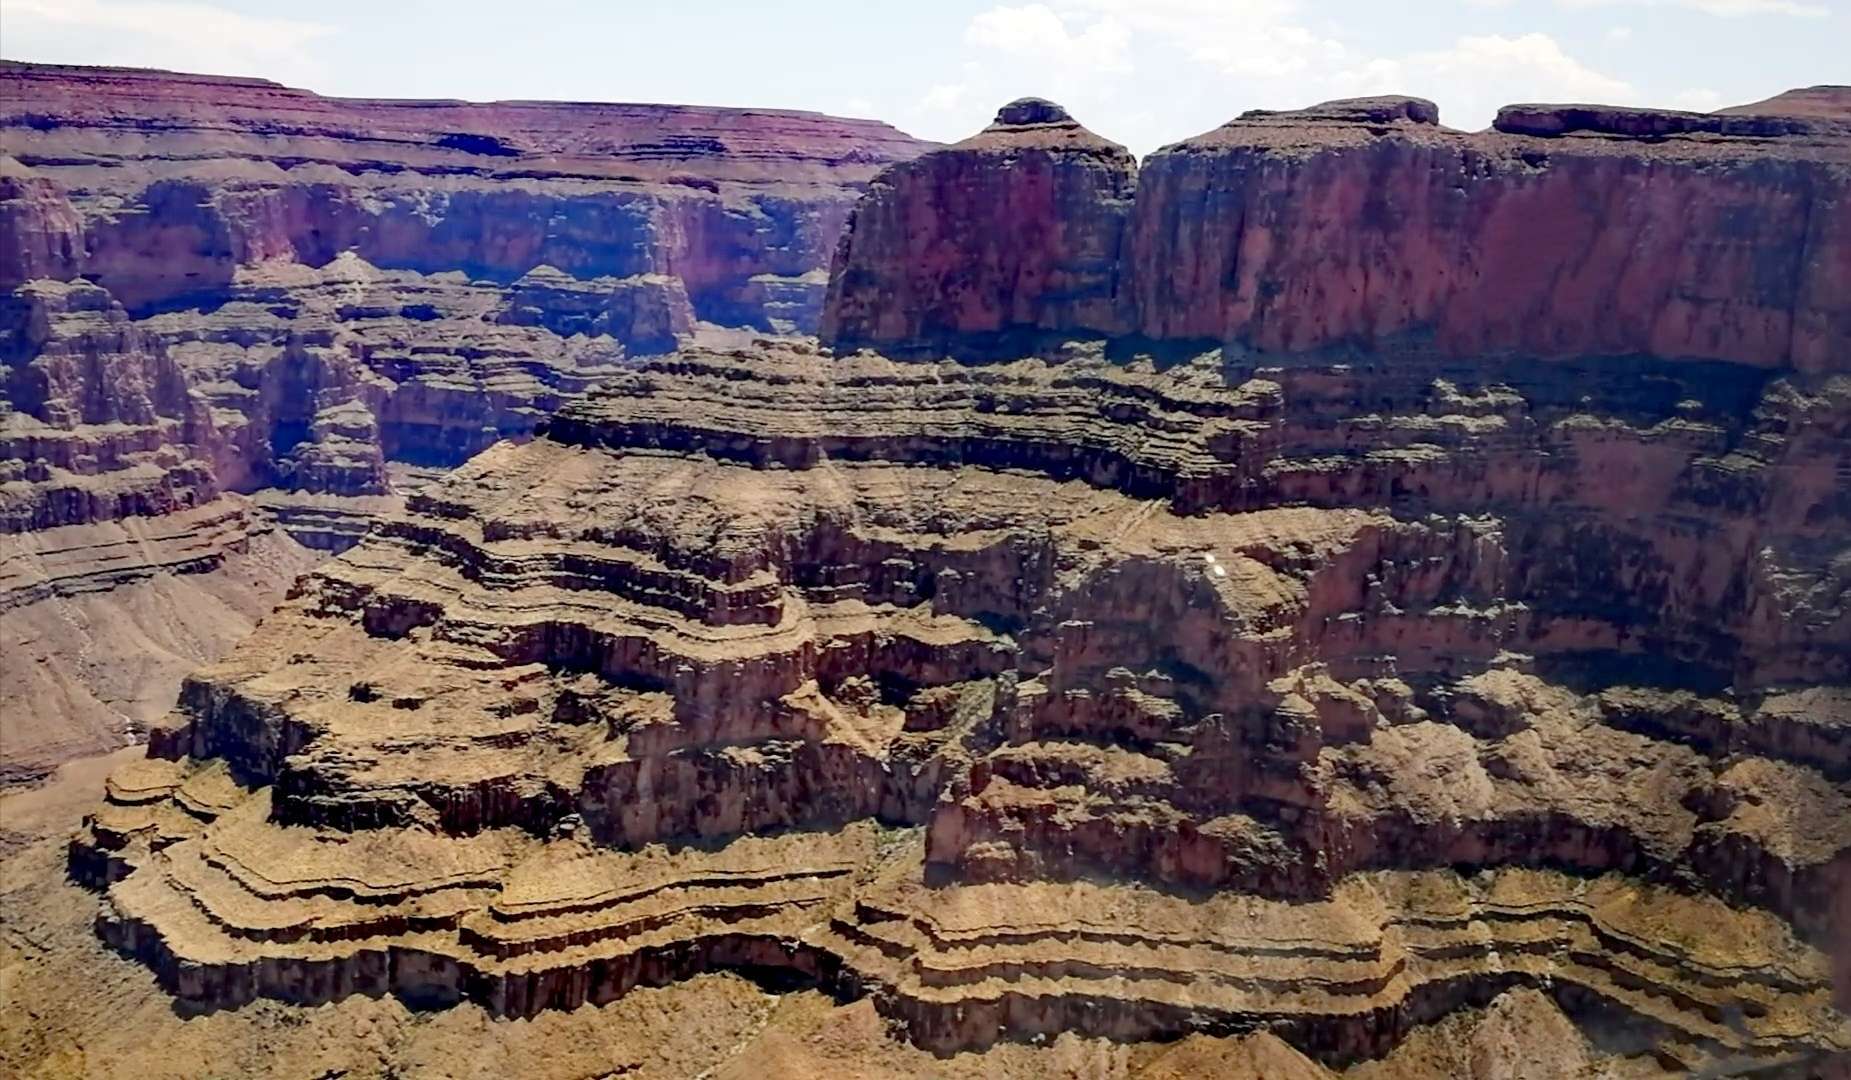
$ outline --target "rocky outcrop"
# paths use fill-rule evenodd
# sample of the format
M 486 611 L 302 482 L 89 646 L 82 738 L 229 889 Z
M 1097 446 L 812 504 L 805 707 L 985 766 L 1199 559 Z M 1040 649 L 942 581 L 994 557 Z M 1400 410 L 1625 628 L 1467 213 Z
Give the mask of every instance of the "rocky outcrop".
M 209 502 L 221 489 L 212 459 L 222 442 L 212 411 L 192 394 L 179 364 L 103 290 L 87 283 L 43 281 L 20 286 L 0 309 L 0 378 L 5 390 L 0 416 L 0 532 L 15 532 L 165 513 Z
M 1837 85 L 1819 85 L 1811 87 L 1793 89 L 1759 102 L 1717 110 L 1721 115 L 1749 115 L 1805 117 L 1826 120 L 1851 121 L 1851 86 Z
M 832 276 L 824 327 L 840 343 L 892 339 L 879 353 L 765 339 L 733 349 L 695 345 L 629 366 L 555 413 L 530 443 L 501 442 L 424 487 L 348 552 L 318 569 L 229 657 L 201 671 L 69 850 L 72 874 L 104 891 L 98 930 L 194 1009 L 384 994 L 528 1017 L 719 969 L 782 973 L 869 1006 L 916 1045 L 941 1055 L 1067 1034 L 1131 1041 L 1268 1034 L 1328 1065 L 1389 1054 L 1422 1025 L 1497 999 L 1553 1025 L 1557 1006 L 1604 1030 L 1636 1033 L 1668 1069 L 1818 1071 L 1851 1051 L 1851 776 L 1846 776 L 1851 412 L 1845 376 L 1743 337 L 1712 339 L 1727 355 L 1597 347 L 1578 324 L 1539 354 L 1521 322 L 1496 321 L 1498 340 L 1387 332 L 1405 314 L 1392 287 L 1354 310 L 1312 291 L 1238 333 L 1140 335 L 1139 238 L 1197 228 L 1144 196 L 1175 182 L 1177 205 L 1238 207 L 1255 250 L 1320 252 L 1276 265 L 1284 281 L 1417 243 L 1469 263 L 1478 217 L 1377 217 L 1328 193 L 1373 190 L 1348 166 L 1377 153 L 1391 182 L 1407 146 L 1451 146 L 1426 103 L 1395 98 L 1250 117 L 1143 170 L 1133 206 L 1117 200 L 1120 156 L 1043 102 L 1015 103 L 978 140 L 893 169 L 869 191 Z M 1779 136 L 1761 189 L 1836 169 L 1833 146 Z M 1091 272 L 1112 212 L 1127 229 L 1119 284 Z M 940 222 L 975 187 L 1025 216 Z M 1653 166 L 1639 183 L 1683 192 L 1715 171 Z M 1163 302 L 1221 304 L 1240 275 L 1192 293 L 1186 273 Z M 1471 1055 L 1507 1053 L 1508 1016 L 1468 1039 Z M 1830 356 L 1851 341 L 1823 321 Z
M 1819 373 L 1844 370 L 1840 345 L 1850 334 L 1851 143 L 1841 133 L 1738 131 L 1742 119 L 1703 121 L 1635 111 L 1516 107 L 1505 110 L 1493 132 L 1466 136 L 1414 120 L 1336 125 L 1276 115 L 1246 119 L 1156 153 L 1141 174 L 1129 276 L 1136 328 L 1154 337 L 1199 337 L 1270 351 L 1391 348 L 1416 338 L 1446 355 L 1517 354 L 1544 358 L 1639 355 L 1665 359 L 1713 359 Z
M 854 230 L 846 234 L 833 272 L 822 331 L 824 338 L 845 346 L 943 347 L 976 337 L 1001 347 L 1039 331 L 1113 331 L 1119 328 L 1119 264 L 1137 163 L 1124 148 L 1092 134 L 1052 102 L 1029 98 L 1006 105 L 983 133 L 882 174 L 857 209 Z
M 0 261 L 0 289 L 10 290 L 27 281 L 38 279 L 68 280 L 76 274 L 83 247 L 82 221 L 58 185 L 26 167 L 10 156 L 0 155 L 0 250 L 6 257 Z

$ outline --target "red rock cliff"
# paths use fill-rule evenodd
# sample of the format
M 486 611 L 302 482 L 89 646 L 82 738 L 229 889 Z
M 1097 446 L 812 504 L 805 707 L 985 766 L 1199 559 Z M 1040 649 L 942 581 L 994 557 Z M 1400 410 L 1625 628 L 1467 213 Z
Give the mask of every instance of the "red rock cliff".
M 1016 103 L 976 141 L 889 172 L 863 201 L 834 275 L 827 329 L 837 343 L 882 342 L 884 354 L 769 341 L 640 361 L 557 412 L 537 439 L 480 453 L 315 572 L 231 656 L 196 677 L 71 845 L 71 874 L 105 891 L 95 926 L 192 1009 L 387 994 L 520 1016 L 611 1001 L 637 987 L 717 970 L 779 971 L 870 1004 L 891 1030 L 940 1055 L 1081 1034 L 1126 1041 L 1264 1028 L 1334 1065 L 1384 1053 L 1418 1024 L 1518 985 L 1547 992 L 1681 1072 L 1820 1071 L 1851 1048 L 1851 624 L 1851 378 L 1688 357 L 1528 356 L 1531 322 L 1478 315 L 1481 337 L 1443 335 L 1413 316 L 1413 270 L 1467 266 L 1507 186 L 1490 163 L 1452 194 L 1453 141 L 1425 102 L 1391 98 L 1242 121 L 1236 146 L 1170 151 L 1178 196 L 1154 200 L 1161 162 L 1146 169 L 1130 223 L 1178 245 L 1169 262 L 1103 257 L 1122 238 L 1129 162 L 1042 102 Z M 1774 123 L 1578 110 L 1523 115 L 1579 134 L 1509 137 L 1524 147 L 1635 142 L 1639 126 L 1697 145 L 1794 139 Z M 1150 273 L 1192 259 L 1238 272 L 1182 280 L 1152 296 L 1231 339 L 1232 348 L 1151 348 L 1135 338 Z M 1275 267 L 1263 313 L 1230 314 L 1254 265 Z M 1716 287 L 1747 307 L 1772 305 L 1723 260 Z M 1644 166 L 1646 190 L 1703 191 L 1681 168 Z M 1465 276 L 1424 282 L 1421 303 L 1464 303 Z M 1753 190 L 1770 205 L 1790 192 L 1783 156 Z M 1578 312 L 1544 290 L 1539 328 Z M 1551 347 L 1590 348 L 1586 329 L 1565 324 Z M 1416 173 L 1440 189 L 1417 200 L 1395 186 Z M 1249 348 L 1272 331 L 1308 356 Z M 559 284 L 536 274 L 534 304 Z
M 885 344 L 934 325 L 970 335 L 1010 326 L 1210 341 L 1287 354 L 1338 348 L 1408 348 L 1459 357 L 1495 353 L 1542 357 L 1614 355 L 1712 359 L 1813 372 L 1843 369 L 1851 325 L 1851 125 L 1819 103 L 1843 98 L 1820 88 L 1804 98 L 1808 114 L 1708 115 L 1592 107 L 1510 106 L 1492 131 L 1468 134 L 1442 128 L 1432 103 L 1406 97 L 1344 101 L 1288 113 L 1256 112 L 1153 154 L 1139 171 L 1128 223 L 1120 218 L 1129 165 L 1118 159 L 1094 198 L 1065 200 L 1058 229 L 1012 213 L 1010 229 L 977 217 L 965 234 L 917 226 L 926 207 L 946 207 L 976 189 L 993 205 L 1037 196 L 1045 184 L 1031 169 L 1013 169 L 999 188 L 997 162 L 1017 130 L 1001 121 L 981 137 L 896 168 L 880 178 L 835 266 L 828 339 L 840 344 Z M 1120 248 L 1117 264 L 1089 261 L 1083 305 L 1072 305 L 1072 284 L 1038 268 L 1071 264 L 1073 231 L 1088 238 L 1082 257 Z M 1085 176 L 1090 156 L 1069 152 L 1064 176 Z M 910 328 L 898 306 L 926 321 Z M 995 248 L 1027 249 L 1010 261 Z
M 77 262 L 134 310 L 224 281 L 235 266 L 280 259 L 318 265 L 349 249 L 375 265 L 431 272 L 456 269 L 511 278 L 547 264 L 582 278 L 655 272 L 681 276 L 698 311 L 726 321 L 751 321 L 749 281 L 756 275 L 795 277 L 823 269 L 856 193 L 881 166 L 918 154 L 924 145 L 882 123 L 787 111 L 633 104 L 339 100 L 262 81 L 125 69 L 57 67 L 9 63 L 0 66 L 0 122 L 10 154 L 76 193 L 89 249 Z
M 1294 114 L 1252 115 L 1153 155 L 1141 175 L 1127 276 L 1136 326 L 1154 337 L 1215 337 L 1275 352 L 1418 341 L 1449 356 L 1499 352 L 1547 357 L 1626 354 L 1722 360 L 1814 371 L 1844 364 L 1843 344 L 1851 333 L 1851 141 L 1833 124 L 1765 124 L 1636 111 L 1514 106 L 1504 110 L 1494 131 L 1467 135 L 1438 128 L 1430 116 L 1360 117 L 1338 104 Z
M 1005 105 L 990 128 L 952 147 L 932 152 L 883 174 L 857 209 L 853 230 L 845 236 L 830 284 L 823 333 L 838 342 L 875 345 L 917 345 L 966 335 L 1061 329 L 1105 332 L 1118 329 L 1117 282 L 1124 227 L 1134 182 L 1136 162 L 1124 148 L 1089 132 L 1054 103 L 1030 98 Z

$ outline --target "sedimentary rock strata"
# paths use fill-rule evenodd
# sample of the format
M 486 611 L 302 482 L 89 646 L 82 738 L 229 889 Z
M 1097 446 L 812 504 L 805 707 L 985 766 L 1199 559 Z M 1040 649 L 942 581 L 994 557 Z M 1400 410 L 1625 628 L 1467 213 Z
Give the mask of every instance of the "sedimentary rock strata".
M 70 849 L 72 874 L 104 891 L 98 930 L 194 1009 L 384 993 L 526 1017 L 722 969 L 807 981 L 869 1006 L 919 1047 L 940 1054 L 1068 1033 L 1126 1041 L 1182 1039 L 1175 1067 L 1243 1055 L 1344 1064 L 1388 1053 L 1421 1025 L 1518 989 L 1492 1011 L 1553 1007 L 1635 1039 L 1676 1069 L 1815 1071 L 1851 1052 L 1851 616 L 1847 610 L 1850 435 L 1842 326 L 1824 317 L 1817 342 L 1775 354 L 1754 334 L 1607 349 L 1579 336 L 1542 349 L 1525 322 L 1488 319 L 1501 336 L 1353 339 L 1138 333 L 1139 261 L 1095 275 L 1104 227 L 1047 208 L 1121 214 L 1134 253 L 1140 221 L 1176 217 L 1144 197 L 1187 164 L 1193 201 L 1226 206 L 1306 166 L 1361 189 L 1352 158 L 1445 139 L 1426 104 L 1396 98 L 1250 118 L 1147 166 L 1128 205 L 1129 161 L 1046 102 L 1012 104 L 977 140 L 892 169 L 872 186 L 832 274 L 827 348 L 767 339 L 739 348 L 690 347 L 631 366 L 558 411 L 531 443 L 499 443 L 418 491 L 352 549 L 311 573 L 237 651 L 199 673 Z M 1707 131 L 1679 136 L 1722 165 L 1643 169 L 1638 208 L 1761 154 L 1756 176 L 1843 180 L 1839 143 Z M 1268 196 L 1270 251 L 1383 232 L 1303 176 Z M 1019 232 L 949 220 L 967 183 L 1037 212 Z M 1469 259 L 1470 233 L 1413 216 L 1388 239 Z M 1382 327 L 1407 315 L 1393 290 L 1364 293 Z M 1625 161 L 1628 134 L 1562 155 Z
M 830 254 L 857 192 L 881 166 L 913 155 L 921 145 L 884 124 L 781 111 L 634 105 L 342 101 L 254 80 L 0 62 L 0 534 L 20 536 L 96 523 L 95 537 L 59 539 L 74 549 L 115 543 L 116 525 L 219 507 L 226 492 L 255 496 L 239 513 L 266 515 L 299 544 L 322 552 L 342 551 L 423 482 L 504 438 L 524 439 L 553 411 L 633 360 L 730 327 L 791 334 L 816 329 Z M 29 726 L 8 713 L 0 769 L 43 770 L 28 744 L 81 746 L 103 717 L 88 699 L 117 697 L 120 687 L 67 673 L 68 696 Z M 279 557 L 275 578 L 256 586 L 267 609 L 305 562 Z M 32 673 L 7 672 L 0 696 L 19 700 L 44 689 Z M 150 557 L 143 565 L 182 575 L 208 565 Z M 219 639 L 224 621 L 202 616 L 199 639 Z M 218 648 L 179 650 L 189 663 L 216 657 Z M 102 630 L 73 615 L 81 639 Z M 171 696 L 176 677 L 154 682 Z
M 881 174 L 857 208 L 854 232 L 845 235 L 822 332 L 829 339 L 875 345 L 942 346 L 967 335 L 1006 336 L 1010 331 L 1109 332 L 1118 326 L 1119 263 L 1138 165 L 1128 150 L 1085 129 L 1059 106 L 1041 99 L 1022 99 L 1002 109 L 991 127 L 969 139 Z
M 377 266 L 429 274 L 459 270 L 506 283 L 544 265 L 581 280 L 655 273 L 677 277 L 699 315 L 722 322 L 751 304 L 753 277 L 797 278 L 824 267 L 857 188 L 884 165 L 916 154 L 920 144 L 882 123 L 772 110 L 614 104 L 425 102 L 334 99 L 266 82 L 126 69 L 7 64 L 1 71 L 9 152 L 45 182 L 14 181 L 37 212 L 23 207 L 8 219 L 45 270 L 30 277 L 91 276 L 135 312 L 230 282 L 238 266 L 280 260 L 318 266 L 346 250 Z M 190 265 L 151 260 L 162 254 Z
M 0 64 L 0 125 L 8 148 L 0 169 L 0 352 L 6 445 L 0 447 L 0 529 L 14 531 L 164 512 L 205 502 L 220 490 L 276 489 L 318 506 L 296 534 L 311 546 L 344 547 L 379 508 L 366 498 L 398 491 L 387 463 L 449 468 L 503 437 L 526 437 L 538 421 L 630 357 L 669 351 L 704 324 L 793 333 L 815 330 L 829 256 L 859 188 L 883 165 L 915 154 L 920 144 L 883 124 L 788 112 L 638 105 L 472 104 L 333 100 L 266 82 L 145 71 Z

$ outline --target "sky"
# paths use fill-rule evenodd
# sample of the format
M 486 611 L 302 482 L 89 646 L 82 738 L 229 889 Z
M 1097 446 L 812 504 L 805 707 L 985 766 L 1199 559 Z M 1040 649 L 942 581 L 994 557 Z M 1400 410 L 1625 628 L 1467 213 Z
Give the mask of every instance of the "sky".
M 951 142 L 981 129 L 1002 103 L 1026 93 L 1053 98 L 1089 127 L 1140 154 L 1212 128 L 1250 108 L 1294 108 L 1337 97 L 1406 92 L 1438 101 L 1443 123 L 1470 130 L 1487 126 L 1501 103 L 1546 101 L 1655 105 L 1703 111 L 1758 100 L 1795 86 L 1851 82 L 1851 0 L 1114 0 L 878 2 L 874 0 L 646 0 L 319 0 L 313 3 L 249 0 L 0 0 L 0 58 L 48 62 L 122 64 L 267 78 L 334 96 L 629 101 L 795 108 L 883 119 L 917 136 Z

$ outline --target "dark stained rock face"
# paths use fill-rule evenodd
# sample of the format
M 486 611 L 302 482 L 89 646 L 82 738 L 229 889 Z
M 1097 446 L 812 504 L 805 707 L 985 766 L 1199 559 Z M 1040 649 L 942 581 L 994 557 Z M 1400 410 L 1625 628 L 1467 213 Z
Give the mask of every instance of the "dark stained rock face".
M 71 873 L 104 893 L 97 929 L 192 1007 L 386 994 L 519 1016 L 579 1007 L 714 969 L 781 972 L 860 999 L 907 1039 L 940 1055 L 1059 1036 L 1179 1041 L 1175 1069 L 1347 1065 L 1420 1037 L 1419 1026 L 1512 990 L 1460 1059 L 1587 1057 L 1558 1005 L 1677 1071 L 1822 1073 L 1851 1049 L 1851 342 L 1843 317 L 1845 144 L 1825 129 L 1574 108 L 1511 113 L 1541 134 L 1449 132 L 1425 101 L 1395 97 L 1252 115 L 1135 163 L 1044 100 L 1015 101 L 975 138 L 884 169 L 859 203 L 829 279 L 821 346 L 771 338 L 644 359 L 560 407 L 533 441 L 497 444 L 412 496 L 350 551 L 317 569 L 231 656 L 199 673 L 70 848 Z M 1224 1040 L 1263 1029 L 1292 1048 Z M 310 430 L 357 431 L 345 412 Z

